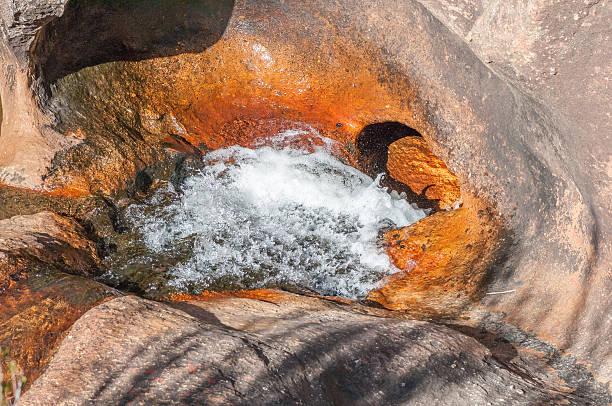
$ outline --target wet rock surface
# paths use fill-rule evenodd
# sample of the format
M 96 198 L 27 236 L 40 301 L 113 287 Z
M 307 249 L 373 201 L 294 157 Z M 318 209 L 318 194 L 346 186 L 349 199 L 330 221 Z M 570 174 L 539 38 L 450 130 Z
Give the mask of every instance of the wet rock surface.
M 108 298 L 116 296 L 120 293 L 99 283 L 81 277 L 70 275 L 51 269 L 40 267 L 26 279 L 14 283 L 0 294 L 0 347 L 7 350 L 12 359 L 17 363 L 23 377 L 27 378 L 25 390 L 44 371 L 55 350 L 72 324 L 88 310 Z
M 85 276 L 94 276 L 99 263 L 96 244 L 84 237 L 84 229 L 72 219 L 60 216 L 51 212 L 42 212 L 37 214 L 28 216 L 15 216 L 5 220 L 0 220 L 0 291 L 5 290 L 12 282 L 21 278 L 26 278 L 31 265 L 50 265 L 77 274 Z
M 16 362 L 28 385 L 43 371 L 66 330 L 84 313 L 107 298 L 120 293 L 90 279 L 98 270 L 99 262 L 96 245 L 85 237 L 85 230 L 72 219 L 49 212 L 43 212 L 32 215 L 11 217 L 0 222 L 0 347 L 7 350 L 11 357 Z
M 510 370 L 493 358 L 489 350 L 475 340 L 447 328 L 417 321 L 390 319 L 349 311 L 341 306 L 317 299 L 282 294 L 265 301 L 240 298 L 217 299 L 208 301 L 161 304 L 132 297 L 114 299 L 88 312 L 73 327 L 44 375 L 38 379 L 23 399 L 23 405 L 67 404 L 242 404 L 246 405 L 297 404 L 475 404 L 542 404 L 564 402 L 577 405 L 583 400 L 551 390 Z
M 93 227 L 108 249 L 123 231 L 115 210 L 121 197 L 143 193 L 182 160 L 231 144 L 250 146 L 255 138 L 295 126 L 311 127 L 344 145 L 346 161 L 359 167 L 356 147 L 361 130 L 375 123 L 402 123 L 421 135 L 431 151 L 455 175 L 464 199 L 463 211 L 431 217 L 396 238 L 387 236 L 390 256 L 403 272 L 371 296 L 377 303 L 421 317 L 447 320 L 460 316 L 472 328 L 484 330 L 534 354 L 530 364 L 551 366 L 567 389 L 600 394 L 592 403 L 606 404 L 612 372 L 611 263 L 610 137 L 611 132 L 609 79 L 611 55 L 610 9 L 605 1 L 568 1 L 558 5 L 536 0 L 523 5 L 500 1 L 390 0 L 291 1 L 157 2 L 143 8 L 140 2 L 6 0 L 0 3 L 0 94 L 2 113 L 0 140 L 0 219 L 47 209 L 74 216 Z M 9 249 L 0 248 L 0 284 L 9 290 L 25 281 L 25 264 L 54 265 L 67 272 L 87 275 L 89 264 L 98 264 L 90 243 L 71 235 L 74 225 L 44 218 L 39 221 L 67 235 L 56 240 L 41 240 L 36 223 L 19 235 L 4 226 L 0 239 Z M 479 211 L 501 221 L 498 229 L 480 221 Z M 95 195 L 101 197 L 92 207 L 72 207 Z M 35 191 L 58 196 L 57 200 L 31 196 Z M 384 145 L 392 145 L 394 134 L 383 132 Z M 168 25 L 156 24 L 159 15 L 169 15 Z M 392 169 L 405 165 L 403 158 L 391 162 Z M 88 290 L 89 282 L 76 278 L 74 282 Z M 150 17 L 138 30 L 143 14 Z M 177 18 L 181 30 L 171 31 Z M 62 253 L 45 252 L 60 246 Z

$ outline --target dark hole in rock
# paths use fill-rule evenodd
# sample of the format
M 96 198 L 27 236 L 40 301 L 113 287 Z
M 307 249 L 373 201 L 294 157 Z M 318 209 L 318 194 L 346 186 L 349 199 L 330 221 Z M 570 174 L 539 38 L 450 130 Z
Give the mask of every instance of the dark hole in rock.
M 414 129 L 398 122 L 383 122 L 369 125 L 365 127 L 357 137 L 356 145 L 359 153 L 359 163 L 363 171 L 371 177 L 387 172 L 388 149 L 391 144 L 396 141 L 403 138 L 413 136 L 421 137 L 420 133 Z
M 153 183 L 153 179 L 152 178 L 145 170 L 138 172 L 135 181 L 135 188 L 137 192 L 144 193 L 148 192 Z
M 413 190 L 410 186 L 392 177 L 387 166 L 389 155 L 389 147 L 396 141 L 409 137 L 417 137 L 422 138 L 422 136 L 417 130 L 398 122 L 384 122 L 367 125 L 358 136 L 356 142 L 356 146 L 358 153 L 358 162 L 361 169 L 371 177 L 375 177 L 380 174 L 386 175 L 381 180 L 381 185 L 399 193 L 405 193 L 406 197 L 409 202 L 414 203 L 421 209 L 438 210 L 438 203 L 436 199 L 431 199 L 426 196 L 427 187 L 418 193 Z

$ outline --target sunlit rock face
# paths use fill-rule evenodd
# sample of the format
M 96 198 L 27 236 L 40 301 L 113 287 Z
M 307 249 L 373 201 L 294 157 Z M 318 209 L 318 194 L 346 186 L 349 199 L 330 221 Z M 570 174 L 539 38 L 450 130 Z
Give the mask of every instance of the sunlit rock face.
M 45 264 L 58 267 L 60 269 L 84 276 L 92 276 L 99 263 L 96 247 L 93 242 L 83 236 L 84 232 L 83 228 L 73 220 L 50 212 L 44 212 L 29 216 L 15 216 L 5 220 L 0 220 L 0 290 L 6 290 L 14 280 L 19 279 L 21 274 L 29 272 L 29 267 L 38 264 Z
M 0 133 L 0 181 L 6 186 L 26 188 L 55 196 L 61 211 L 96 225 L 102 251 L 111 251 L 124 226 L 118 215 L 124 208 L 122 198 L 146 195 L 185 162 L 197 160 L 210 151 L 232 146 L 253 147 L 254 140 L 291 129 L 315 129 L 319 135 L 337 141 L 343 162 L 367 172 L 358 139 L 368 125 L 399 122 L 421 135 L 418 148 L 387 133 L 388 159 L 381 169 L 441 210 L 461 200 L 460 210 L 438 213 L 411 226 L 384 234 L 391 262 L 402 272 L 369 294 L 371 301 L 415 316 L 452 319 L 501 335 L 505 340 L 544 352 L 557 372 L 573 364 L 562 356 L 581 361 L 604 383 L 612 376 L 610 357 L 610 233 L 610 95 L 605 84 L 611 50 L 596 44 L 608 43 L 610 12 L 604 1 L 557 6 L 534 1 L 527 7 L 514 7 L 512 2 L 400 1 L 204 1 L 157 2 L 61 1 L 5 1 L 0 8 L 0 91 L 3 118 Z M 73 208 L 94 195 L 102 201 L 106 220 Z M 569 386 L 580 386 L 588 377 L 565 370 L 559 373 Z M 412 171 L 419 168 L 432 172 L 432 179 L 415 181 Z
M 426 218 L 413 225 L 393 230 L 386 233 L 384 238 L 388 253 L 395 266 L 403 271 L 390 276 L 384 281 L 382 286 L 369 293 L 368 299 L 381 304 L 387 308 L 397 310 L 413 308 L 423 313 L 440 317 L 459 316 L 466 305 L 483 294 L 482 290 L 487 274 L 484 264 L 495 262 L 495 256 L 499 254 L 500 235 L 495 225 L 495 216 L 485 210 L 475 213 L 463 207 L 456 210 L 440 212 Z
M 405 137 L 391 144 L 388 150 L 389 156 L 387 166 L 390 176 L 400 182 L 407 185 L 417 194 L 422 195 L 427 199 L 436 201 L 438 209 L 447 210 L 459 205 L 461 200 L 461 194 L 456 176 L 448 170 L 446 164 L 432 153 L 423 137 Z

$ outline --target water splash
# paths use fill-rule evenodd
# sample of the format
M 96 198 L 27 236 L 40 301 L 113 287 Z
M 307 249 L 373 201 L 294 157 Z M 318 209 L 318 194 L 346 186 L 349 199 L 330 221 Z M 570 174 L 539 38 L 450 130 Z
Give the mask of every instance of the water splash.
M 425 216 L 423 211 L 414 208 L 395 192 L 389 193 L 375 180 L 342 162 L 330 153 L 332 141 L 328 140 L 308 151 L 301 150 L 284 142 L 301 133 L 287 131 L 258 149 L 249 149 L 236 146 L 215 151 L 206 155 L 204 167 L 187 178 L 178 192 L 171 184 L 160 190 L 145 204 L 130 207 L 127 217 L 140 232 L 148 249 L 170 255 L 180 246 L 190 245 L 190 256 L 171 268 L 170 285 L 180 291 L 227 288 L 291 287 L 327 295 L 363 298 L 382 278 L 395 270 L 378 242 L 380 230 L 392 226 L 406 226 Z

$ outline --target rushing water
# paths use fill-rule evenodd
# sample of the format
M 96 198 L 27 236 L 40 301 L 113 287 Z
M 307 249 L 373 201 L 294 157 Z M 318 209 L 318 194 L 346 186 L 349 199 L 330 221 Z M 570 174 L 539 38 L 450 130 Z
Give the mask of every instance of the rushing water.
M 170 184 L 156 192 L 146 204 L 130 206 L 127 218 L 140 233 L 144 243 L 151 252 L 172 256 L 178 251 L 177 247 L 188 247 L 188 255 L 170 268 L 170 285 L 179 292 L 211 288 L 251 288 L 282 286 L 329 295 L 363 298 L 381 278 L 393 272 L 394 268 L 379 243 L 380 231 L 387 227 L 408 225 L 425 216 L 423 211 L 414 208 L 395 192 L 388 193 L 379 183 L 333 156 L 330 152 L 331 140 L 325 140 L 325 145 L 306 151 L 274 142 L 254 150 L 236 146 L 215 151 L 206 155 L 203 167 L 187 177 L 178 190 Z M 281 135 L 280 140 L 301 134 L 289 131 Z

